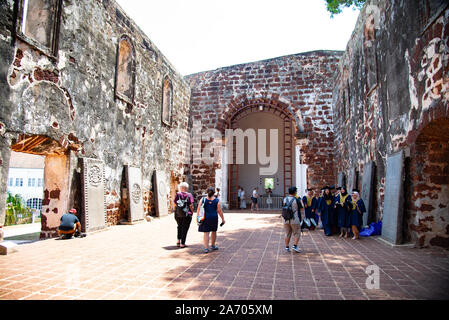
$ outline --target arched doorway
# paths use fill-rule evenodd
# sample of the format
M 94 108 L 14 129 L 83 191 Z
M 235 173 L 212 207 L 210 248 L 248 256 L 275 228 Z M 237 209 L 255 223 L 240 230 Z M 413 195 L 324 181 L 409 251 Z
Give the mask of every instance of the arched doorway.
M 259 99 L 245 101 L 230 114 L 228 125 L 234 135 L 228 148 L 232 151 L 228 158 L 228 202 L 231 209 L 239 208 L 238 197 L 238 187 L 241 186 L 245 191 L 247 202 L 256 186 L 260 197 L 259 209 L 280 209 L 282 197 L 286 194 L 289 187 L 296 184 L 295 177 L 295 146 L 293 138 L 296 134 L 294 116 L 289 112 L 287 104 Z M 267 187 L 272 188 L 272 204 L 266 202 L 267 198 L 265 192 Z M 239 145 L 238 135 L 243 135 Z M 226 136 L 229 144 L 230 134 Z
M 433 121 L 423 127 L 416 139 L 414 144 L 411 144 L 410 161 L 406 184 L 408 184 L 406 195 L 406 219 L 405 234 L 406 240 L 417 243 L 419 247 L 432 246 L 449 247 L 449 118 L 441 118 Z
M 61 215 L 67 211 L 69 206 L 70 192 L 69 169 L 69 150 L 61 145 L 58 141 L 43 135 L 34 135 L 20 134 L 14 139 L 12 139 L 11 147 L 11 151 L 20 154 L 29 154 L 39 156 L 43 158 L 43 193 L 41 199 L 41 229 L 40 238 L 47 238 L 57 236 L 57 229 Z M 28 178 L 24 178 L 24 184 L 27 183 Z

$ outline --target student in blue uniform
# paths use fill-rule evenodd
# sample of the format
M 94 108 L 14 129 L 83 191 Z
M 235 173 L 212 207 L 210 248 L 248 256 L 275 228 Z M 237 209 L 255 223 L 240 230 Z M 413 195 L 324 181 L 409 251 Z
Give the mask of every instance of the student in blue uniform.
M 345 236 L 348 238 L 350 237 L 349 233 L 349 229 L 351 225 L 350 218 L 350 211 L 352 204 L 352 200 L 351 196 L 347 192 L 346 187 L 342 186 L 340 189 L 340 193 L 337 195 L 334 207 L 336 211 L 338 218 L 338 226 L 340 229 L 340 238 Z
M 321 224 L 322 226 L 322 220 L 321 220 L 320 219 L 319 211 L 323 197 L 324 188 L 321 188 L 319 195 L 319 197 L 317 197 L 317 200 L 315 210 L 315 214 L 317 225 L 321 221 Z
M 305 213 L 305 218 L 310 220 L 310 226 L 307 226 L 305 222 L 302 227 L 307 227 L 311 230 L 314 230 L 317 223 L 315 215 L 315 211 L 317 202 L 317 200 L 313 195 L 313 190 L 311 189 L 306 189 L 306 194 L 302 199 L 304 207 Z M 312 221 L 313 218 L 313 223 Z M 315 221 L 315 226 L 314 224 Z
M 350 217 L 352 232 L 354 236 L 354 237 L 351 239 L 356 240 L 360 238 L 360 234 L 359 233 L 363 223 L 363 213 L 366 212 L 366 208 L 364 203 L 362 199 L 360 197 L 359 190 L 355 189 L 352 192 L 352 201 Z
M 318 211 L 320 215 L 325 235 L 330 237 L 332 234 L 332 229 L 334 218 L 334 197 L 330 191 L 330 187 L 327 186 L 323 188 L 323 195 L 319 203 L 320 205 Z

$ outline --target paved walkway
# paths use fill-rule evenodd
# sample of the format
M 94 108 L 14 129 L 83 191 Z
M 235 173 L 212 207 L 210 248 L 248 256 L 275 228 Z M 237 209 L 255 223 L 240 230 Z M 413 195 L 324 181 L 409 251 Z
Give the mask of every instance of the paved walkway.
M 85 238 L 68 240 L 51 239 L 20 245 L 18 252 L 5 256 L 0 256 L 0 300 L 13 299 L 148 299 L 311 299 L 449 299 L 449 251 L 434 249 L 393 248 L 373 238 L 366 238 L 359 241 L 323 236 L 322 231 L 304 232 L 300 244 L 303 254 L 284 252 L 282 222 L 278 215 L 268 214 L 226 213 L 226 225 L 219 229 L 218 240 L 219 251 L 202 254 L 201 235 L 193 223 L 188 235 L 188 248 L 180 249 L 175 246 L 176 225 L 172 216 L 138 224 L 114 226 L 105 231 L 94 233 Z M 380 269 L 380 289 L 367 289 L 365 268 L 370 265 L 377 265 Z

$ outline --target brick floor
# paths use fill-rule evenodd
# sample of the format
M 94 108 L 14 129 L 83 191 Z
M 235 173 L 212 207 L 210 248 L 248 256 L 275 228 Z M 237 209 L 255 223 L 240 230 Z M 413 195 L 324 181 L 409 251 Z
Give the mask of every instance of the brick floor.
M 134 225 L 115 226 L 82 239 L 60 240 L 52 239 L 21 245 L 18 252 L 5 256 L 0 256 L 0 300 L 45 299 L 53 300 L 72 299 L 106 299 L 110 300 L 135 299 L 141 300 L 174 299 L 227 299 L 232 300 L 259 299 L 356 300 L 379 299 L 449 299 L 449 252 L 441 249 L 420 249 L 405 247 L 392 247 L 372 237 L 357 241 L 325 236 L 321 230 L 303 232 L 300 244 L 302 254 L 284 252 L 282 222 L 278 215 L 270 214 L 232 213 L 227 212 L 226 225 L 219 229 L 217 244 L 220 250 L 202 254 L 202 234 L 198 233 L 196 225 L 192 225 L 188 235 L 188 248 L 176 248 L 176 225 L 172 216 L 165 217 Z M 367 289 L 366 266 L 377 265 L 380 269 L 380 289 Z

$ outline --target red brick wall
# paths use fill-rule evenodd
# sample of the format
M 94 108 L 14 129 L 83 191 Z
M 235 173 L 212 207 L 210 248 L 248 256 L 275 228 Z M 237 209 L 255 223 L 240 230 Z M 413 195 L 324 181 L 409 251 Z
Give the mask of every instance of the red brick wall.
M 227 128 L 233 112 L 249 104 L 263 102 L 300 115 L 304 124 L 305 131 L 308 135 L 308 143 L 302 147 L 303 163 L 308 164 L 308 186 L 315 188 L 335 183 L 335 174 L 333 158 L 333 145 L 334 141 L 332 117 L 332 79 L 337 68 L 341 52 L 333 51 L 316 51 L 271 59 L 257 62 L 237 65 L 191 75 L 185 77 L 192 89 L 191 96 L 191 120 L 202 120 L 203 131 L 210 127 L 221 130 Z M 215 169 L 220 167 L 220 162 L 210 165 L 202 164 L 191 164 L 190 170 L 193 180 L 193 192 L 197 193 L 204 190 L 209 186 L 213 186 L 215 181 Z

